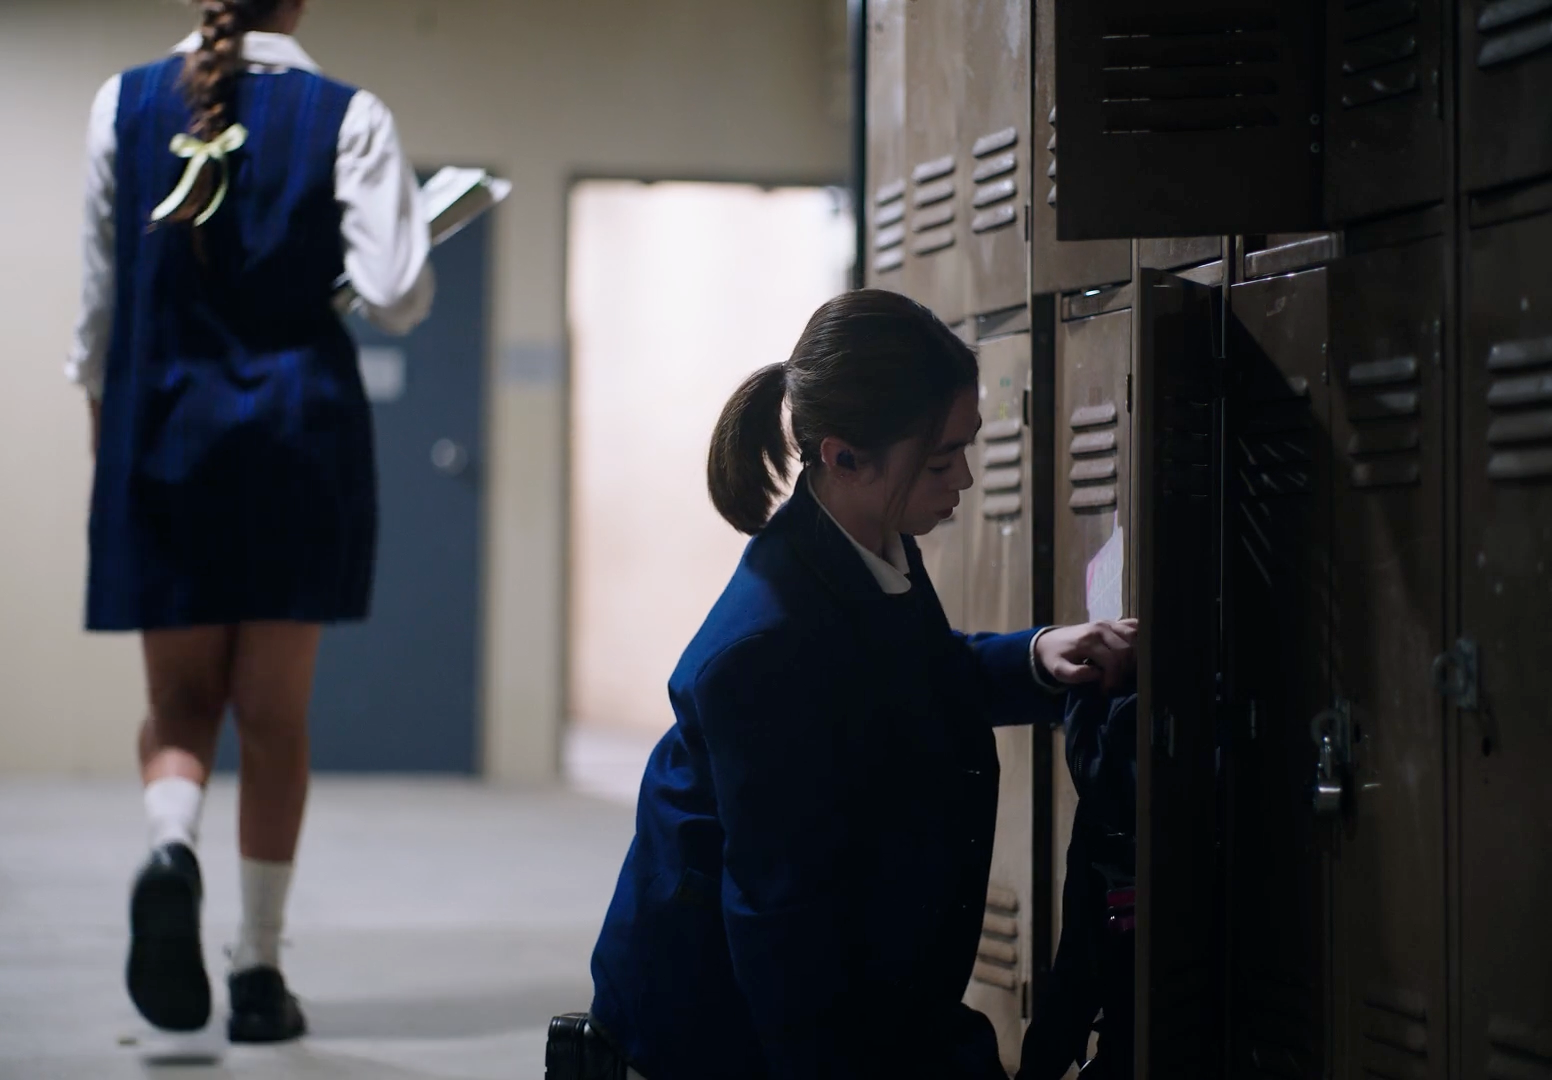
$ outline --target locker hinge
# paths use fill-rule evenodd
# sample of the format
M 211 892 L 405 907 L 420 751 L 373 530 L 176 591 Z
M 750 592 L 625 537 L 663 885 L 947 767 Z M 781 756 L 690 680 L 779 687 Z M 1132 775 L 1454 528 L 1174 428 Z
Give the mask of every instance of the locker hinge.
M 1435 689 L 1463 710 L 1476 710 L 1478 706 L 1478 649 L 1474 639 L 1460 638 L 1452 648 L 1436 657 L 1432 667 L 1432 679 Z
M 1030 984 L 1028 980 L 1024 980 L 1021 986 L 1021 995 L 1020 1014 L 1022 1020 L 1027 1021 L 1030 1019 Z
M 1031 225 L 1030 221 L 1031 213 L 1031 204 L 1026 203 L 1024 208 L 1023 223 L 1023 238 L 1025 245 L 1031 242 Z
M 1030 403 L 1031 397 L 1029 388 L 1025 388 L 1022 392 L 1021 413 L 1023 423 L 1026 428 L 1031 426 Z
M 1132 413 L 1133 395 L 1133 376 L 1129 371 L 1126 376 L 1125 387 L 1125 394 L 1126 412 Z

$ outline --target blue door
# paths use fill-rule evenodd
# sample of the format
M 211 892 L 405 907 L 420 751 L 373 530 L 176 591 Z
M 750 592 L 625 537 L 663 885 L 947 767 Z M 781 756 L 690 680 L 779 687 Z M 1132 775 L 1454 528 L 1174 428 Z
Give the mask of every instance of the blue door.
M 324 633 L 311 710 L 312 763 L 320 771 L 476 773 L 479 766 L 477 691 L 480 679 L 481 517 L 484 376 L 488 351 L 490 218 L 486 215 L 436 249 L 432 257 L 438 288 L 433 314 L 407 338 L 390 338 L 353 318 L 350 329 L 361 347 L 363 377 L 373 405 L 380 493 L 379 541 L 372 615 L 364 624 L 328 628 Z M 223 734 L 217 767 L 236 767 L 235 739 L 229 724 Z

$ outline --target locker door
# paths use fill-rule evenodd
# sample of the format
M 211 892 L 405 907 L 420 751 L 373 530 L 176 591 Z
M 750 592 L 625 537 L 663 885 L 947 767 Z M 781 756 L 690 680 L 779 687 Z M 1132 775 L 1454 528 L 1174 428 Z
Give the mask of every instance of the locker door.
M 1347 0 L 1327 0 L 1327 52 L 1325 217 L 1335 224 L 1441 200 L 1444 190 L 1444 141 L 1442 60 L 1443 0 L 1384 0 L 1359 6 Z
M 980 352 L 983 427 L 974 461 L 976 484 L 970 491 L 964 516 L 967 545 L 966 630 L 1011 631 L 1031 625 L 1031 570 L 1033 562 L 1030 528 L 1030 432 L 1023 419 L 1023 400 L 1031 372 L 1031 336 L 1026 332 L 982 342 Z M 1033 915 L 1046 909 L 1034 900 L 1037 887 L 1043 895 L 1049 880 L 1043 866 L 1037 882 L 1033 864 L 1035 811 L 1034 740 L 1046 734 L 1023 726 L 996 731 L 1002 773 L 991 878 L 980 950 L 965 1001 L 989 1016 L 997 1029 L 1002 1059 L 1011 1072 L 1018 1066 L 1030 984 L 1043 969 L 1049 943 Z M 1042 799 L 1048 796 L 1044 780 L 1037 786 Z
M 1128 281 L 1131 273 L 1131 248 L 1128 240 L 1058 242 L 1056 214 L 1058 187 L 1055 97 L 1055 0 L 1034 0 L 1034 102 L 1030 143 L 1033 168 L 1029 213 L 1030 243 L 1030 292 L 1035 295 L 1065 292 Z
M 1132 356 L 1131 308 L 1124 308 L 1056 324 L 1054 441 L 1053 623 L 1065 625 L 1088 622 L 1087 567 L 1103 550 L 1124 552 L 1124 540 L 1130 533 L 1131 421 L 1127 400 Z M 1071 835 L 1077 798 L 1066 764 L 1064 733 L 1059 729 L 1051 735 L 1051 942 L 1058 941 L 1062 918 L 1061 901 L 1066 875 L 1066 854 Z M 1133 567 L 1123 561 L 1122 597 L 1131 595 L 1125 583 Z
M 961 213 L 968 224 L 966 243 L 968 311 L 980 315 L 1025 304 L 1028 297 L 1027 219 L 1031 179 L 1029 141 L 1031 100 L 1030 10 L 1028 0 L 971 0 L 965 5 L 964 102 L 958 133 L 964 167 L 970 173 L 960 195 Z
M 868 141 L 867 263 L 866 278 L 868 286 L 901 290 L 905 257 L 906 159 L 905 122 L 906 118 L 905 17 L 906 0 L 870 0 L 866 6 L 868 31 L 866 132 Z
M 1546 105 L 1552 98 L 1552 7 L 1535 0 L 1459 0 L 1459 16 L 1461 180 L 1465 190 L 1476 191 L 1552 172 L 1552 112 Z
M 1320 223 L 1321 146 L 1319 69 L 1319 6 L 1307 0 L 1171 0 L 1057 0 L 1057 94 L 1064 167 L 1057 236 L 1069 240 L 1135 236 L 1190 236 L 1310 229 Z
M 966 627 L 966 508 L 963 504 L 950 519 L 941 523 L 930 533 L 918 539 L 924 567 L 936 591 L 950 626 L 960 630 Z M 953 328 L 958 335 L 969 344 L 974 344 L 974 323 L 967 321 Z
M 1217 1073 L 1220 1036 L 1218 917 L 1211 898 L 1216 877 L 1216 740 L 1213 693 L 1218 585 L 1215 502 L 1217 493 L 1212 337 L 1215 289 L 1153 270 L 1140 270 L 1136 281 L 1133 434 L 1133 532 L 1128 544 L 1141 631 L 1138 650 L 1137 1058 L 1139 1080 L 1211 1075 Z
M 1310 724 L 1330 703 L 1328 645 L 1331 552 L 1327 272 L 1324 268 L 1237 285 L 1231 290 L 1227 417 L 1227 506 L 1226 669 L 1232 720 L 1226 724 L 1228 909 L 1230 1074 L 1320 1078 L 1324 1068 L 1324 853 L 1309 795 L 1317 757 Z
M 1552 889 L 1552 722 L 1552 665 L 1548 661 L 1548 614 L 1552 609 L 1552 214 L 1472 231 L 1467 258 L 1465 349 L 1461 387 L 1461 633 L 1478 646 L 1477 708 L 1455 713 L 1459 744 L 1459 981 L 1461 1075 L 1466 1078 L 1539 1077 L 1552 1073 L 1552 943 L 1547 911 Z
M 964 14 L 959 0 L 910 0 L 905 14 L 906 148 L 908 175 L 905 292 L 934 311 L 944 322 L 955 323 L 965 315 L 965 224 L 959 212 L 959 187 L 969 182 L 968 170 L 960 168 L 958 126 L 964 82 L 962 77 Z
M 1331 266 L 1333 509 L 1331 652 L 1334 702 L 1346 709 L 1355 745 L 1350 807 L 1341 825 L 1332 869 L 1334 1026 L 1330 1040 L 1341 1077 L 1413 1076 L 1426 1080 L 1447 1075 L 1445 864 L 1444 708 L 1423 674 L 1443 648 L 1443 388 L 1444 242 L 1437 238 L 1340 260 Z

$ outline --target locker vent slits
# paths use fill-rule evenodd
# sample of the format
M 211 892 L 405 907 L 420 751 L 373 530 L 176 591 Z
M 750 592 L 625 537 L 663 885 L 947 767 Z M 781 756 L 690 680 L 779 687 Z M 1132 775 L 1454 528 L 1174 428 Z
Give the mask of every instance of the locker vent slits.
M 1359 1023 L 1360 1060 L 1365 1072 L 1371 1075 L 1391 1076 L 1407 1080 L 1425 1080 L 1431 1074 L 1430 1063 L 1429 1020 L 1425 997 L 1414 989 L 1372 986 L 1365 991 Z
M 1101 45 L 1104 70 L 1101 112 L 1102 130 L 1107 134 L 1128 135 L 1267 127 L 1279 125 L 1277 67 L 1281 54 L 1277 13 L 1260 4 L 1243 4 L 1239 10 L 1193 13 L 1158 11 L 1141 12 L 1107 20 Z
M 917 164 L 912 171 L 908 231 L 911 236 L 910 250 L 913 255 L 924 256 L 952 247 L 956 240 L 957 192 L 956 161 L 952 154 Z
M 1019 986 L 1018 949 L 1020 903 L 1017 892 L 994 883 L 989 886 L 982 931 L 972 976 L 975 981 L 1013 992 Z
M 1486 1071 L 1487 1080 L 1552 1080 L 1552 1031 L 1544 1027 L 1538 1028 L 1501 1016 L 1494 1016 L 1489 1020 L 1488 1031 L 1489 1053 Z
M 1239 546 L 1264 585 L 1270 588 L 1292 560 L 1298 559 L 1303 551 L 1290 543 L 1289 519 L 1298 520 L 1307 510 L 1294 502 L 1308 498 L 1313 493 L 1315 464 L 1312 450 L 1315 424 L 1309 399 L 1280 374 L 1266 373 L 1267 394 L 1244 417 L 1233 443 L 1232 480 L 1237 490 Z
M 1485 363 L 1490 376 L 1486 399 L 1491 418 L 1486 437 L 1489 451 L 1486 474 L 1495 481 L 1521 481 L 1552 477 L 1552 336 L 1496 342 L 1490 348 Z
M 982 517 L 989 520 L 1019 517 L 1023 511 L 1023 478 L 1022 458 L 1024 429 L 1021 419 L 1014 417 L 988 420 L 981 429 L 983 472 L 980 483 Z
M 1117 432 L 1118 411 L 1115 402 L 1103 401 L 1096 404 L 1078 407 L 1069 416 L 1069 425 L 1073 433 L 1069 445 L 1069 464 L 1067 476 L 1071 488 L 1068 501 L 1071 510 L 1088 512 L 1117 506 L 1118 456 Z
M 1480 8 L 1476 24 L 1480 43 L 1477 58 L 1478 67 L 1484 69 L 1510 63 L 1552 47 L 1552 0 L 1491 0 Z
M 1381 358 L 1354 363 L 1347 371 L 1348 407 L 1352 430 L 1345 447 L 1351 486 L 1360 489 L 1407 486 L 1421 482 L 1421 450 L 1419 360 L 1414 354 Z
M 904 181 L 898 179 L 880 186 L 875 192 L 873 220 L 874 224 L 873 251 L 873 264 L 875 272 L 882 273 L 898 269 L 903 265 L 904 243 L 906 232 L 904 223 L 906 186 Z
M 975 143 L 971 152 L 975 162 L 972 168 L 972 178 L 976 185 L 972 193 L 972 207 L 977 211 L 971 221 L 971 232 L 979 234 L 1012 225 L 1017 219 L 1016 198 L 1018 194 L 1018 133 L 1016 128 L 1010 127 L 981 137 Z
M 1418 31 L 1419 13 L 1417 0 L 1379 0 L 1359 6 L 1345 5 L 1337 10 L 1341 37 L 1339 98 L 1342 109 L 1353 109 L 1373 105 L 1417 92 L 1421 86 Z

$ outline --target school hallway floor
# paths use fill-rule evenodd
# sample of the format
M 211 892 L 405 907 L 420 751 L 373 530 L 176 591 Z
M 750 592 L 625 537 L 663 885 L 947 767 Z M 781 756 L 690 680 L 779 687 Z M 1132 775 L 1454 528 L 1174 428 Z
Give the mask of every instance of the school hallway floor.
M 206 889 L 204 945 L 217 996 L 211 1027 L 197 1037 L 158 1035 L 139 1020 L 122 989 L 128 884 L 144 845 L 138 790 L 132 782 L 0 780 L 0 1080 L 202 1080 L 231 1077 L 300 1080 L 539 1080 L 547 1022 L 554 1013 L 586 1007 L 590 996 L 588 957 L 632 831 L 632 805 L 647 742 L 606 736 L 573 738 L 568 752 L 570 789 L 506 789 L 459 781 L 325 778 L 316 780 L 289 910 L 286 971 L 306 1010 L 314 1033 L 302 1043 L 276 1048 L 231 1048 L 224 1041 L 224 947 L 236 939 L 238 900 L 234 786 L 218 780 L 206 805 L 201 850 Z

